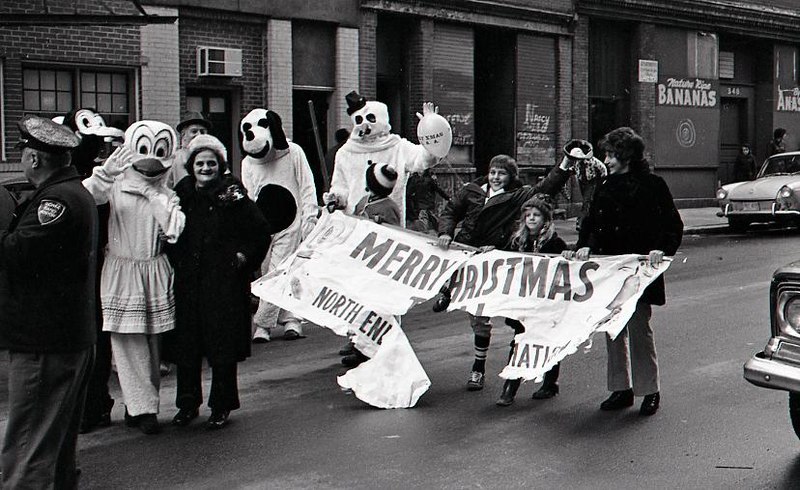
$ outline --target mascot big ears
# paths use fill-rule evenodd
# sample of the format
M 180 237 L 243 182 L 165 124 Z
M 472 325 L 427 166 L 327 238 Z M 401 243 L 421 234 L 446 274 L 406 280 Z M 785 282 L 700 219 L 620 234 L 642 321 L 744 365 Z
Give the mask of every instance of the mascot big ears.
M 243 154 L 259 159 L 266 157 L 273 150 L 288 150 L 289 146 L 282 125 L 281 117 L 276 113 L 262 108 L 257 108 L 248 113 L 241 121 L 239 125 L 239 141 Z
M 291 192 L 287 189 L 281 186 L 274 184 L 268 184 L 261 189 L 255 202 L 270 226 L 269 234 L 275 234 L 287 228 L 294 222 L 297 211 L 297 206 L 294 198 Z

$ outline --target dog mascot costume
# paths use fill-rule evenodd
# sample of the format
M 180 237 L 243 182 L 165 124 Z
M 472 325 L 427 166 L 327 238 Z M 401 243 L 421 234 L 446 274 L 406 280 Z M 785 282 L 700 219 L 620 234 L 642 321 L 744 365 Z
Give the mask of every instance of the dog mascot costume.
M 367 195 L 366 170 L 369 161 L 386 163 L 394 167 L 398 175 L 396 184 L 390 196 L 402 211 L 401 224 L 405 227 L 405 200 L 407 176 L 414 172 L 421 172 L 437 163 L 437 157 L 431 154 L 421 145 L 413 143 L 391 132 L 387 105 L 376 101 L 368 101 L 354 91 L 345 96 L 348 107 L 347 112 L 351 117 L 354 126 L 349 139 L 339 150 L 336 155 L 330 191 L 323 196 L 325 203 L 344 210 L 348 214 L 352 214 L 357 203 Z M 432 103 L 424 103 L 423 108 L 423 115 L 417 114 L 419 118 L 436 111 Z
M 253 110 L 240 121 L 239 134 L 242 151 L 246 155 L 242 161 L 241 170 L 242 181 L 250 197 L 257 202 L 267 200 L 270 196 L 260 196 L 262 189 L 271 183 L 288 189 L 295 199 L 297 214 L 289 227 L 273 235 L 267 256 L 262 266 L 262 273 L 268 273 L 287 256 L 295 251 L 304 237 L 308 235 L 316 224 L 319 211 L 313 175 L 305 154 L 300 146 L 287 140 L 278 114 L 261 108 Z M 255 315 L 256 329 L 253 342 L 265 342 L 269 340 L 269 331 L 277 325 L 284 326 L 284 338 L 291 340 L 303 337 L 301 320 L 290 312 L 262 300 Z
M 173 270 L 164 251 L 164 242 L 175 243 L 183 229 L 185 220 L 175 193 L 166 187 L 165 181 L 177 147 L 177 135 L 171 127 L 161 121 L 137 121 L 126 130 L 124 146 L 117 150 L 84 181 L 84 186 L 90 191 L 98 205 L 110 203 L 109 237 L 101 281 L 101 292 L 103 315 L 103 330 L 110 332 L 112 348 L 126 409 L 126 424 L 140 428 L 145 433 L 152 434 L 160 431 L 156 416 L 159 408 L 159 335 L 174 328 L 175 314 L 173 287 Z

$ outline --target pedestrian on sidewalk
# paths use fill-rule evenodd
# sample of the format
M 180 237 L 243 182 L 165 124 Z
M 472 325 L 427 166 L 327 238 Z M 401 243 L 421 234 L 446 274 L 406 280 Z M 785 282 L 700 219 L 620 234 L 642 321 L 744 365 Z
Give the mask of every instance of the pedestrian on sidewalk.
M 647 255 L 651 266 L 658 266 L 666 255 L 674 255 L 680 245 L 683 232 L 683 224 L 664 179 L 650 173 L 648 161 L 644 157 L 644 143 L 641 137 L 630 128 L 622 127 L 609 132 L 599 143 L 606 154 L 605 163 L 610 174 L 597 189 L 589 216 L 584 220 L 576 247 L 577 252 L 566 252 L 565 257 L 588 260 L 592 254 L 617 255 L 629 253 Z M 608 367 L 608 388 L 613 394 L 600 405 L 601 410 L 619 410 L 633 405 L 635 396 L 644 396 L 639 413 L 646 416 L 655 414 L 659 407 L 660 399 L 659 371 L 653 332 L 649 323 L 652 305 L 665 305 L 665 292 L 664 279 L 662 274 L 646 289 L 637 303 L 635 312 L 625 327 L 613 341 L 607 337 Z
M 211 386 L 208 402 L 211 412 L 206 425 L 210 429 L 218 429 L 227 425 L 231 411 L 240 408 L 237 380 L 237 364 L 251 355 L 250 281 L 265 257 L 269 243 L 270 227 L 255 202 L 249 199 L 243 185 L 227 171 L 227 150 L 218 139 L 209 135 L 199 135 L 190 144 L 185 170 L 188 174 L 174 187 L 186 218 L 186 225 L 176 244 L 167 248 L 175 273 L 176 328 L 164 335 L 164 357 L 177 365 L 176 405 L 179 410 L 172 420 L 173 425 L 185 426 L 199 416 L 199 408 L 202 403 L 202 364 L 204 357 L 211 368 Z
M 769 145 L 768 156 L 786 152 L 786 146 L 785 139 L 787 134 L 787 130 L 783 128 L 779 127 L 774 130 L 773 137 Z
M 573 162 L 565 156 L 559 166 L 554 167 L 543 181 L 534 186 L 523 186 L 518 177 L 518 166 L 512 157 L 500 154 L 492 158 L 489 164 L 489 174 L 465 185 L 446 207 L 440 219 L 438 245 L 447 250 L 453 240 L 474 247 L 492 246 L 500 249 L 508 244 L 519 216 L 522 204 L 533 196 L 539 193 L 554 195 L 558 193 L 569 178 Z M 487 353 L 490 345 L 492 324 L 489 317 L 470 315 L 470 323 L 473 330 L 475 357 L 467 383 L 467 391 L 481 390 L 484 385 Z M 446 285 L 437 297 L 433 311 L 443 311 L 450 302 L 449 290 Z M 461 223 L 459 234 L 455 235 L 456 226 Z
M 66 127 L 44 118 L 27 116 L 19 122 L 22 167 L 25 175 L 36 189 L 32 196 L 18 206 L 8 230 L 0 231 L 0 348 L 8 351 L 8 417 L 0 462 L 2 488 L 11 489 L 36 489 L 41 488 L 72 489 L 78 487 L 77 441 L 85 396 L 94 355 L 95 332 L 95 275 L 98 220 L 94 200 L 82 185 L 77 169 L 70 165 L 70 151 L 78 146 L 79 138 Z
M 745 143 L 740 148 L 740 150 L 734 163 L 734 182 L 739 182 L 753 180 L 756 174 L 756 162 L 749 144 Z
M 546 194 L 537 194 L 523 204 L 521 211 L 521 218 L 519 226 L 513 236 L 508 249 L 525 253 L 560 254 L 567 248 L 567 244 L 558 236 L 553 223 L 553 213 L 555 205 L 550 196 Z M 545 374 L 542 386 L 532 395 L 533 400 L 548 399 L 554 397 L 559 391 L 558 379 L 560 367 L 560 363 L 554 366 Z M 508 406 L 512 404 L 521 382 L 520 378 L 505 380 L 502 393 L 496 404 L 500 406 Z M 525 332 L 525 326 L 519 321 L 507 318 L 505 323 L 514 329 L 515 336 Z M 515 341 L 513 337 L 510 344 L 509 359 L 513 356 Z

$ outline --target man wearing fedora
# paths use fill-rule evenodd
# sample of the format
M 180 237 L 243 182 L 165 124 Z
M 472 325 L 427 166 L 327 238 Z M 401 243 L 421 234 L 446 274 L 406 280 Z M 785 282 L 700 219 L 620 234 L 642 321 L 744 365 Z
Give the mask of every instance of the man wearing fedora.
M 212 130 L 213 126 L 212 122 L 204 117 L 200 112 L 190 111 L 186 111 L 176 127 L 176 129 L 179 134 L 179 148 L 175 155 L 175 162 L 172 166 L 167 181 L 168 187 L 172 188 L 184 177 L 188 175 L 184 167 L 188 154 L 188 147 L 190 142 L 197 136 L 203 134 L 207 134 Z

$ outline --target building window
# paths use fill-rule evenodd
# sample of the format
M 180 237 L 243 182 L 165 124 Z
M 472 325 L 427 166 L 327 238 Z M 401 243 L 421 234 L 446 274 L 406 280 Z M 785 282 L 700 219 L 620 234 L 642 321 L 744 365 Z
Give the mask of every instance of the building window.
M 713 79 L 718 78 L 718 65 L 719 61 L 718 48 L 718 39 L 716 34 L 703 32 L 688 32 L 688 51 L 687 55 L 688 63 L 688 76 L 706 79 Z
M 131 72 L 121 72 L 101 71 L 89 68 L 61 68 L 57 69 L 33 67 L 26 67 L 23 71 L 23 111 L 49 118 L 62 115 L 75 108 L 92 108 L 102 115 L 108 125 L 124 129 L 130 123 Z
M 733 52 L 723 51 L 719 51 L 719 79 L 735 79 L 735 55 Z

